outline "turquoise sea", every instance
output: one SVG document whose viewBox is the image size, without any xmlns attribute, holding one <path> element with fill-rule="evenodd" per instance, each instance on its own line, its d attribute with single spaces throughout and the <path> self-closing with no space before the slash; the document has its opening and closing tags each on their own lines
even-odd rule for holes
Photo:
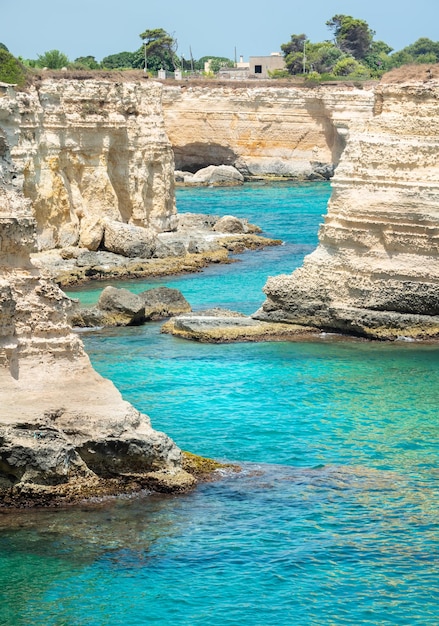
<svg viewBox="0 0 439 626">
<path fill-rule="evenodd" d="M 439 347 L 400 342 L 389 344 L 342 340 L 329 334 L 311 342 L 216 345 L 197 344 L 160 334 L 160 324 L 81 334 L 95 369 L 113 380 L 127 400 L 150 416 L 154 427 L 170 434 L 182 448 L 203 455 L 242 463 L 242 471 L 201 486 L 184 496 L 142 495 L 86 504 L 65 510 L 0 514 L 0 624 L 65 626 L 144 625 L 334 626 L 358 624 L 439 625 L 439 480 L 438 457 L 439 425 Z M 292 271 L 314 247 L 331 186 L 325 183 L 252 184 L 239 188 L 178 189 L 178 210 L 243 216 L 262 226 L 266 234 L 284 239 L 285 245 L 239 256 L 236 264 L 211 267 L 199 274 L 123 284 L 136 292 L 161 283 L 181 289 L 195 309 L 219 305 L 250 313 L 265 299 L 261 290 L 268 276 Z M 72 295 L 89 304 L 95 301 L 104 284 L 94 284 Z"/>
</svg>

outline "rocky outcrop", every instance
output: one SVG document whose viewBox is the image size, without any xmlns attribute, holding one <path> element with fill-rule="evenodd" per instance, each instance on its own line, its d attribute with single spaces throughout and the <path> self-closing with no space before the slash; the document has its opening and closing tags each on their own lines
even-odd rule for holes
<svg viewBox="0 0 439 626">
<path fill-rule="evenodd" d="M 157 320 L 192 311 L 189 303 L 183 295 L 178 289 L 161 286 L 163 287 L 152 288 L 140 293 L 139 296 L 144 301 L 145 311 L 145 320 Z"/>
<path fill-rule="evenodd" d="M 229 82 L 221 86 L 181 84 L 177 86 L 164 86 L 163 107 L 166 131 L 173 147 L 177 169 L 194 172 L 211 165 L 230 165 L 236 167 L 245 177 L 270 176 L 289 177 L 301 179 L 326 179 L 331 176 L 344 148 L 346 134 L 352 123 L 359 119 L 366 119 L 372 116 L 374 100 L 373 85 L 366 85 L 362 88 L 345 85 L 325 85 L 312 89 L 277 83 L 247 86 L 234 85 Z"/>
<path fill-rule="evenodd" d="M 439 82 L 431 80 L 425 82 L 392 83 L 384 81 L 377 89 L 373 118 L 351 126 L 348 143 L 333 180 L 333 191 L 324 223 L 319 234 L 319 246 L 293 274 L 269 278 L 264 290 L 268 298 L 256 317 L 266 320 L 299 323 L 371 337 L 394 339 L 398 337 L 425 338 L 439 336 L 439 190 L 438 172 L 439 144 Z"/>
<path fill-rule="evenodd" d="M 178 337 L 206 343 L 257 342 L 266 341 L 301 341 L 317 337 L 315 328 L 299 325 L 276 323 L 257 320 L 236 312 L 216 308 L 177 316 L 172 318 L 162 326 L 161 332 L 172 334 Z"/>
<path fill-rule="evenodd" d="M 73 301 L 69 318 L 73 326 L 81 327 L 106 326 L 125 326 L 140 325 L 150 321 L 154 321 L 191 311 L 190 305 L 179 290 L 162 286 L 144 291 L 139 294 L 135 294 L 127 289 L 108 286 L 102 292 L 96 305 L 89 308 L 80 308 L 79 301 Z"/>
<path fill-rule="evenodd" d="M 150 82 L 119 82 L 107 79 L 95 80 L 55 80 L 48 78 L 30 88 L 28 92 L 9 91 L 0 95 L 0 126 L 14 166 L 14 187 L 31 200 L 37 229 L 37 247 L 41 250 L 77 245 L 95 251 L 103 238 L 103 219 L 113 220 L 159 232 L 171 230 L 175 228 L 174 170 L 173 153 L 164 128 L 161 106 L 161 84 Z"/>
<path fill-rule="evenodd" d="M 229 253 L 240 253 L 248 249 L 252 250 L 281 244 L 281 240 L 274 240 L 260 235 L 261 229 L 247 220 L 229 216 L 214 216 L 188 213 L 177 216 L 177 226 L 174 232 L 154 233 L 151 230 L 115 221 L 107 221 L 108 235 L 103 241 L 113 252 L 106 250 L 90 251 L 84 248 L 73 246 L 58 250 L 51 250 L 31 255 L 34 264 L 48 273 L 63 287 L 76 284 L 88 280 L 99 280 L 123 278 L 137 278 L 149 276 L 166 276 L 173 274 L 199 271 L 210 263 L 230 263 Z"/>
<path fill-rule="evenodd" d="M 89 496 L 151 486 L 159 490 L 182 490 L 193 485 L 194 479 L 181 469 L 181 452 L 170 438 L 152 429 L 149 418 L 124 401 L 114 385 L 94 371 L 78 337 L 71 332 L 66 315 L 70 302 L 52 281 L 41 276 L 30 262 L 29 253 L 35 245 L 35 224 L 28 202 L 13 190 L 10 157 L 6 153 L 0 160 L 0 483 L 0 506 L 40 504 L 76 500 Z"/>
<path fill-rule="evenodd" d="M 208 167 L 200 169 L 196 172 L 187 180 L 187 175 L 184 179 L 184 182 L 189 182 L 196 185 L 201 185 L 234 186 L 242 184 L 244 181 L 244 177 L 235 167 L 228 165 L 209 165 Z"/>
</svg>

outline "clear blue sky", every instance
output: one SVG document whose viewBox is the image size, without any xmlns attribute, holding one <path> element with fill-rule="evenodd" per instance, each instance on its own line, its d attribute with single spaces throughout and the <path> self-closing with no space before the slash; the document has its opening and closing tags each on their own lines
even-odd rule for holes
<svg viewBox="0 0 439 626">
<path fill-rule="evenodd" d="M 314 42 L 330 39 L 331 34 L 324 23 L 335 14 L 345 14 L 366 20 L 371 28 L 376 31 L 375 39 L 383 40 L 397 51 L 421 37 L 439 40 L 439 0 L 276 0 L 213 0 L 72 0 L 68 2 L 61 0 L 0 0 L 0 39 L 14 55 L 32 59 L 48 50 L 57 49 L 63 52 L 72 60 L 80 56 L 93 55 L 99 61 L 109 54 L 135 50 L 142 44 L 138 34 L 147 29 L 162 27 L 178 40 L 178 54 L 189 59 L 189 46 L 195 59 L 208 55 L 234 58 L 235 53 L 247 60 L 249 56 L 266 55 L 279 50 L 281 44 L 289 41 L 291 35 L 304 33 Z"/>
</svg>

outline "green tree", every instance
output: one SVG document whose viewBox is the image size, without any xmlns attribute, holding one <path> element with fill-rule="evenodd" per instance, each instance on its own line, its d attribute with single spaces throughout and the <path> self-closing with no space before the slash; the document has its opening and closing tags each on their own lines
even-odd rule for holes
<svg viewBox="0 0 439 626">
<path fill-rule="evenodd" d="M 144 67 L 146 56 L 147 69 L 156 71 L 161 68 L 169 70 L 174 70 L 178 67 L 179 61 L 176 52 L 178 45 L 176 39 L 162 28 L 146 30 L 139 35 L 143 42 L 142 47 L 136 53 L 136 60 L 135 62 L 137 67 Z"/>
<path fill-rule="evenodd" d="M 37 60 L 37 66 L 43 68 L 45 67 L 49 69 L 61 69 L 68 66 L 69 62 L 68 57 L 64 54 L 58 50 L 53 50 L 45 52 L 43 55 L 38 55 Z"/>
<path fill-rule="evenodd" d="M 414 63 L 426 63 L 431 64 L 439 62 L 439 42 L 435 42 L 427 38 L 420 38 L 415 42 L 399 51 L 394 53 L 390 57 L 390 67 L 399 67 L 402 65 Z"/>
<path fill-rule="evenodd" d="M 369 78 L 369 73 L 366 67 L 358 61 L 352 57 L 347 56 L 337 62 L 333 69 L 334 76 L 341 76 L 355 78 Z"/>
<path fill-rule="evenodd" d="M 393 53 L 390 57 L 390 66 L 391 68 L 395 67 L 399 67 L 403 65 L 410 64 L 414 63 L 415 61 L 414 57 L 405 49 Z"/>
<path fill-rule="evenodd" d="M 108 69 L 125 69 L 137 67 L 134 65 L 136 57 L 136 53 L 128 52 L 122 52 L 110 55 L 103 58 L 101 66 Z"/>
<path fill-rule="evenodd" d="M 0 47 L 0 81 L 11 84 L 16 84 L 21 87 L 26 81 L 26 71 L 23 65 L 11 54 L 6 50 Z"/>
<path fill-rule="evenodd" d="M 313 44 L 309 43 L 306 47 L 306 67 L 308 72 L 316 72 L 320 74 L 329 74 L 333 72 L 333 69 L 337 62 L 345 56 L 343 52 L 336 47 L 333 43 L 327 41 Z"/>
<path fill-rule="evenodd" d="M 194 62 L 194 69 L 201 71 L 204 71 L 205 65 L 206 62 L 210 62 L 210 67 L 212 72 L 217 73 L 221 68 L 226 67 L 234 67 L 234 61 L 226 57 L 222 57 L 211 55 L 207 55 L 202 57 Z"/>
<path fill-rule="evenodd" d="M 325 23 L 333 32 L 336 44 L 342 51 L 358 60 L 363 60 L 371 50 L 373 37 L 375 33 L 369 27 L 366 21 L 358 19 L 345 15 L 337 14 Z"/>
<path fill-rule="evenodd" d="M 6 52 L 10 52 L 9 51 L 6 45 L 0 42 L 0 50 L 5 50 Z"/>
<path fill-rule="evenodd" d="M 407 47 L 406 49 L 415 59 L 419 59 L 419 57 L 432 56 L 437 62 L 439 59 L 439 42 L 435 42 L 427 38 L 420 38 L 414 43 Z"/>
<path fill-rule="evenodd" d="M 285 58 L 285 64 L 288 70 L 292 74 L 298 74 L 303 72 L 304 66 L 304 59 L 306 52 L 306 47 L 308 40 L 306 34 L 292 34 L 289 42 L 281 45 L 281 49 Z"/>
<path fill-rule="evenodd" d="M 373 41 L 372 43 L 371 50 L 363 60 L 364 65 L 368 67 L 373 76 L 379 77 L 380 76 L 391 67 L 391 58 L 389 56 L 393 49 L 389 45 L 382 41 Z"/>
<path fill-rule="evenodd" d="M 88 55 L 90 56 L 85 56 L 76 58 L 73 64 L 70 64 L 77 69 L 90 69 L 94 70 L 96 69 L 100 69 L 101 65 L 97 62 L 94 56 Z"/>
</svg>

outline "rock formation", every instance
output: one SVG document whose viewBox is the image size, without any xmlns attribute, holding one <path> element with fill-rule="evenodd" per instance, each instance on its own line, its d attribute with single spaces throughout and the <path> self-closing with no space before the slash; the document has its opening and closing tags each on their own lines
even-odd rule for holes
<svg viewBox="0 0 439 626">
<path fill-rule="evenodd" d="M 164 128 L 161 106 L 161 85 L 153 82 L 118 82 L 107 79 L 93 80 L 68 80 L 47 78 L 23 93 L 9 89 L 0 94 L 0 125 L 15 168 L 14 186 L 31 200 L 37 229 L 37 248 L 41 250 L 77 245 L 93 250 L 97 249 L 103 237 L 103 222 L 107 219 L 143 227 L 159 232 L 173 230 L 175 226 L 175 205 L 173 176 L 174 164 L 172 150 Z"/>
<path fill-rule="evenodd" d="M 288 323 L 270 322 L 258 320 L 233 311 L 217 308 L 178 315 L 172 318 L 162 326 L 161 332 L 172 334 L 178 337 L 200 342 L 209 343 L 254 342 L 273 341 L 302 341 L 316 338 L 317 333 L 315 328 Z"/>
<path fill-rule="evenodd" d="M 97 305 L 89 308 L 81 308 L 78 301 L 72 301 L 72 309 L 69 315 L 72 325 L 80 327 L 107 326 L 120 326 L 139 325 L 151 321 L 155 321 L 192 311 L 190 305 L 179 290 L 163 286 L 149 289 L 139 294 L 135 294 L 127 289 L 108 286 L 101 292 Z"/>
<path fill-rule="evenodd" d="M 363 89 L 352 86 L 327 85 L 310 89 L 291 85 L 279 86 L 279 83 L 245 86 L 234 85 L 230 82 L 220 86 L 183 84 L 164 87 L 163 104 L 166 131 L 173 147 L 177 169 L 194 172 L 211 165 L 233 165 L 245 176 L 283 176 L 301 179 L 330 178 L 344 148 L 347 130 L 355 120 L 369 118 L 372 114 L 374 99 L 373 85 L 365 85 Z"/>
<path fill-rule="evenodd" d="M 370 119 L 351 125 L 348 142 L 332 182 L 333 190 L 324 222 L 319 234 L 319 246 L 293 274 L 269 278 L 264 290 L 268 298 L 256 317 L 266 320 L 298 323 L 373 337 L 393 339 L 399 337 L 426 338 L 439 336 L 439 188 L 438 169 L 439 147 L 439 81 L 396 83 L 390 76 L 376 88 L 374 116 Z"/>
<path fill-rule="evenodd" d="M 149 418 L 124 401 L 114 385 L 94 371 L 78 337 L 71 332 L 66 320 L 66 310 L 70 302 L 57 286 L 38 272 L 31 264 L 29 254 L 35 246 L 35 225 L 29 202 L 14 190 L 12 182 L 14 174 L 9 154 L 4 146 L 0 160 L 0 506 L 78 499 L 86 496 L 148 486 L 167 490 L 187 488 L 193 484 L 193 478 L 181 470 L 181 452 L 169 437 L 152 429 Z"/>
</svg>

